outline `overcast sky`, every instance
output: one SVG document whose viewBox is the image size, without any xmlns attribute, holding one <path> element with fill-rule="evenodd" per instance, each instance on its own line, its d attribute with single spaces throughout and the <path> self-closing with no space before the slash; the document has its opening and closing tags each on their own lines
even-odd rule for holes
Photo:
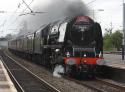
<svg viewBox="0 0 125 92">
<path fill-rule="evenodd" d="M 123 0 L 83 0 L 83 1 L 87 6 L 89 9 L 90 14 L 91 12 L 91 17 L 95 19 L 97 22 L 101 23 L 102 29 L 103 29 L 103 33 L 105 32 L 104 28 L 111 28 L 111 25 L 112 23 L 113 31 L 118 29 L 122 29 L 122 20 L 123 16 L 122 12 L 123 4 L 122 6 Z M 19 3 L 23 2 L 21 1 L 23 0 L 0 0 L 0 12 L 3 11 L 7 11 L 4 13 L 0 13 L 0 37 L 3 36 L 4 36 L 9 33 L 13 33 L 12 32 L 16 33 L 17 32 L 13 29 L 9 29 L 10 26 L 16 21 L 16 17 L 18 14 L 18 12 L 22 12 L 26 7 L 27 6 L 23 5 L 23 8 L 18 8 Z M 48 4 L 47 0 L 42 1 L 44 2 L 43 5 L 44 5 Z M 29 3 L 33 0 L 24 0 L 28 2 L 26 3 Z M 95 1 L 94 2 L 90 3 L 91 1 Z M 99 11 L 100 9 L 104 11 Z"/>
<path fill-rule="evenodd" d="M 123 0 L 95 0 L 96 1 L 88 5 L 90 8 L 90 9 L 94 10 L 94 15 L 95 13 L 96 18 L 95 20 L 101 23 L 103 31 L 104 34 L 104 29 L 107 28 L 111 28 L 111 23 L 114 30 L 113 31 L 117 30 L 118 29 L 122 29 L 122 25 L 123 15 L 122 10 L 123 12 Z M 85 0 L 84 0 L 87 5 L 87 2 L 90 2 L 94 0 Z M 103 9 L 105 11 L 99 11 L 99 9 Z"/>
</svg>

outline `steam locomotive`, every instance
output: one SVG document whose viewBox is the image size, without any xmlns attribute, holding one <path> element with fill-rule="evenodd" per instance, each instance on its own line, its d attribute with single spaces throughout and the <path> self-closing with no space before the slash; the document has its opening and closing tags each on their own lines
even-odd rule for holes
<svg viewBox="0 0 125 92">
<path fill-rule="evenodd" d="M 76 17 L 69 19 L 60 20 L 43 26 L 38 30 L 33 33 L 25 35 L 18 37 L 15 39 L 11 40 L 8 42 L 8 46 L 9 50 L 17 55 L 19 55 L 23 57 L 32 58 L 33 61 L 53 69 L 57 64 L 60 65 L 64 66 L 65 72 L 66 74 L 71 75 L 76 75 L 84 73 L 90 74 L 94 74 L 96 70 L 97 65 L 102 65 L 103 63 L 103 42 L 102 31 L 99 23 L 94 22 L 90 17 L 86 16 L 76 16 Z"/>
</svg>

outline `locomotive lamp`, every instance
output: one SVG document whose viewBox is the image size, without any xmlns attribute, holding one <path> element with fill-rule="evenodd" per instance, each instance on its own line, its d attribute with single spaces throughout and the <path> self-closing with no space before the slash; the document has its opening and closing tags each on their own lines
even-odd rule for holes
<svg viewBox="0 0 125 92">
<path fill-rule="evenodd" d="M 59 52 L 60 50 L 61 49 L 56 49 L 55 52 Z"/>
<path fill-rule="evenodd" d="M 66 54 L 67 57 L 70 57 L 70 53 L 68 51 Z"/>
<path fill-rule="evenodd" d="M 84 54 L 84 57 L 86 57 L 86 54 Z"/>
</svg>

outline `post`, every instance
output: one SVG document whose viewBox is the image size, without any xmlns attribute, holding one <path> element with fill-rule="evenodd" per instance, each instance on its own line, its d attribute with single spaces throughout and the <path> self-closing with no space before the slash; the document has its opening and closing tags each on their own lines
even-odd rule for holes
<svg viewBox="0 0 125 92">
<path fill-rule="evenodd" d="M 95 12 L 98 11 L 104 11 L 104 9 L 96 9 L 98 10 L 93 9 L 92 12 L 93 20 L 95 20 Z"/>
<path fill-rule="evenodd" d="M 124 60 L 124 39 L 123 37 L 122 48 L 122 60 Z"/>
<path fill-rule="evenodd" d="M 122 49 L 122 60 L 124 60 L 125 50 L 125 5 L 124 0 L 123 1 L 123 36 Z"/>
</svg>

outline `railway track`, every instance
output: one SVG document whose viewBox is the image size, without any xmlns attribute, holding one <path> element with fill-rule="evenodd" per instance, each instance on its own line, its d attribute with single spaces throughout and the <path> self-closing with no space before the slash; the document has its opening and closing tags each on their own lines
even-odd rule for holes
<svg viewBox="0 0 125 92">
<path fill-rule="evenodd" d="M 124 87 L 117 85 L 111 83 L 103 80 L 102 79 L 98 79 L 98 78 L 95 80 L 86 81 L 73 79 L 66 76 L 64 76 L 66 79 L 76 82 L 76 83 L 84 86 L 88 88 L 89 89 L 91 89 L 95 92 L 125 92 L 124 89 L 125 91 L 125 87 Z M 49 88 L 49 90 L 47 89 L 47 91 L 46 90 L 46 88 L 44 91 L 43 88 L 41 87 L 39 88 L 42 88 L 42 90 L 32 90 L 35 88 L 31 89 L 25 88 L 20 83 L 16 83 L 16 85 L 19 85 L 19 87 L 15 87 L 19 89 L 19 92 L 43 92 L 41 91 L 46 92 L 61 92 L 58 90 L 56 90 L 56 91 L 52 89 Z M 18 63 L 10 57 L 5 55 L 2 51 L 2 54 L 0 51 L 0 55 L 1 55 L 1 53 L 3 58 L 1 59 L 6 60 L 7 58 L 11 59 L 10 62 L 12 59 L 12 62 Z M 18 71 L 16 70 L 20 71 L 20 69 L 17 69 L 18 66 L 12 68 L 12 66 L 10 66 L 12 69 L 9 70 L 15 71 L 14 70 Z M 22 64 L 21 67 L 23 67 Z M 4 62 L 6 63 L 5 60 Z M 37 80 L 39 80 L 38 78 Z M 5 65 L 6 67 L 6 64 Z M 25 90 L 27 91 L 24 91 Z"/>
<path fill-rule="evenodd" d="M 96 78 L 97 81 L 105 84 L 116 88 L 118 89 L 125 90 L 125 85 L 121 84 L 122 83 L 117 83 L 113 81 L 108 79 L 104 79 Z"/>
<path fill-rule="evenodd" d="M 16 87 L 18 91 L 19 92 L 60 92 L 58 89 L 48 83 L 44 80 L 40 78 L 36 75 L 20 64 L 10 57 L 6 55 L 5 55 L 3 51 L 0 51 L 1 59 L 7 70 L 10 76 Z"/>
<path fill-rule="evenodd" d="M 125 87 L 121 86 L 120 85 L 111 83 L 107 81 L 105 81 L 102 79 L 97 78 L 94 80 L 87 80 L 89 81 L 83 80 L 78 80 L 71 78 L 70 78 L 66 76 L 63 77 L 69 80 L 73 81 L 77 83 L 87 87 L 97 92 L 125 92 Z"/>
</svg>

